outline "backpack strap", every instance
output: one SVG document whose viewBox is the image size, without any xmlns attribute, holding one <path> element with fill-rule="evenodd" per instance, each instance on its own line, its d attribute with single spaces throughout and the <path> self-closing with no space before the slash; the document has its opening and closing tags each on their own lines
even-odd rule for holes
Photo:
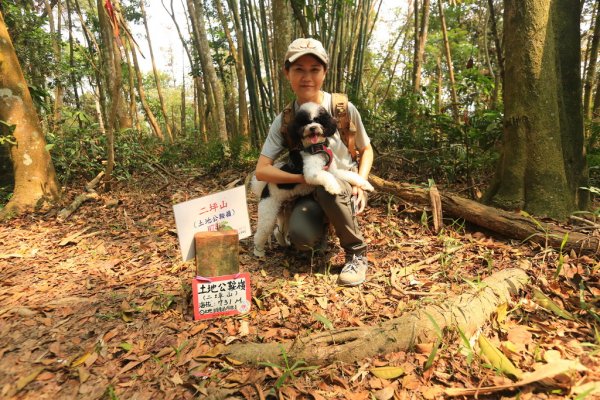
<svg viewBox="0 0 600 400">
<path fill-rule="evenodd" d="M 347 95 L 340 93 L 332 93 L 332 110 L 334 118 L 336 118 L 338 122 L 338 129 L 342 140 L 348 149 L 352 159 L 356 161 L 358 157 L 358 153 L 355 146 L 356 126 L 351 120 L 348 111 L 348 99 Z"/>
</svg>

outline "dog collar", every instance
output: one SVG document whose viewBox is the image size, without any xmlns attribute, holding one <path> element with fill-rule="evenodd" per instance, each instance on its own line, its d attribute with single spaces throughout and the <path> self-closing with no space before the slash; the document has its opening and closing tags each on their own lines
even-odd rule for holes
<svg viewBox="0 0 600 400">
<path fill-rule="evenodd" d="M 331 150 L 328 146 L 328 141 L 325 142 L 313 144 L 303 149 L 312 155 L 319 153 L 323 153 L 327 156 L 327 160 L 323 170 L 327 170 L 331 164 L 333 159 L 333 154 Z"/>
</svg>

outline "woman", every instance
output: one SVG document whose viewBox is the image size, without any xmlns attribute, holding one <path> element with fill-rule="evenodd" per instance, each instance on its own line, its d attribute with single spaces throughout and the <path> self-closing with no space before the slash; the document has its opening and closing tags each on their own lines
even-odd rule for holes
<svg viewBox="0 0 600 400">
<path fill-rule="evenodd" d="M 346 256 L 346 262 L 338 278 L 339 285 L 355 286 L 365 282 L 368 267 L 367 247 L 357 223 L 356 215 L 362 212 L 366 205 L 366 196 L 361 188 L 352 186 L 346 182 L 339 182 L 345 189 L 340 195 L 331 195 L 321 187 L 317 187 L 312 196 L 301 198 L 297 200 L 291 213 L 288 234 L 293 245 L 300 249 L 312 249 L 322 240 L 323 230 L 318 227 L 323 225 L 325 216 L 334 227 Z M 331 94 L 321 90 L 327 73 L 329 59 L 323 45 L 315 39 L 297 39 L 290 44 L 285 56 L 284 72 L 296 97 L 295 104 L 296 109 L 304 103 L 311 102 L 320 104 L 332 114 Z M 272 183 L 305 183 L 303 175 L 285 172 L 274 166 L 274 161 L 283 151 L 287 151 L 285 139 L 281 133 L 282 113 L 273 121 L 256 166 L 256 179 Z M 361 162 L 357 166 L 337 132 L 330 145 L 339 168 L 356 169 L 361 176 L 367 179 L 373 162 L 373 151 L 359 114 L 354 105 L 348 102 L 348 113 L 357 130 L 355 144 Z"/>
</svg>

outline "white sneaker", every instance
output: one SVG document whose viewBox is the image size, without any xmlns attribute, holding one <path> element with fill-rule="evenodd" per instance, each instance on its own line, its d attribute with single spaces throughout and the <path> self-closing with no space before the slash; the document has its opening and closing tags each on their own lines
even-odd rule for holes
<svg viewBox="0 0 600 400">
<path fill-rule="evenodd" d="M 352 258 L 347 257 L 347 260 L 343 268 L 338 277 L 338 284 L 345 286 L 356 286 L 362 283 L 366 280 L 366 272 L 368 268 L 368 261 L 366 255 L 352 255 Z"/>
</svg>

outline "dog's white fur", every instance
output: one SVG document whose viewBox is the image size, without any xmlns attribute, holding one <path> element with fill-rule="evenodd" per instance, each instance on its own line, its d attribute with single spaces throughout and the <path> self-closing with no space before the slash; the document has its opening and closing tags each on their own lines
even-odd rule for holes
<svg viewBox="0 0 600 400">
<path fill-rule="evenodd" d="M 356 172 L 338 169 L 334 156 L 327 170 L 324 169 L 329 158 L 323 153 L 312 154 L 303 150 L 301 154 L 303 162 L 303 174 L 307 184 L 298 184 L 290 189 L 280 188 L 277 184 L 260 181 L 253 177 L 251 185 L 253 193 L 260 198 L 264 189 L 268 184 L 269 196 L 261 199 L 258 205 L 258 219 L 257 228 L 254 238 L 254 254 L 258 257 L 265 257 L 264 247 L 275 227 L 283 203 L 291 199 L 311 193 L 317 185 L 323 186 L 326 191 L 334 195 L 340 194 L 343 190 L 338 180 L 348 181 L 351 185 L 360 187 L 364 190 L 370 191 L 374 190 L 373 186 Z M 306 119 L 307 112 L 311 123 L 304 125 L 300 133 L 303 147 L 306 148 L 313 144 L 326 142 L 327 135 L 331 136 L 336 131 L 327 132 L 323 125 L 315 121 L 319 117 L 332 119 L 327 123 L 335 125 L 335 120 L 323 107 L 313 103 L 306 103 L 301 106 L 296 115 L 297 119 L 303 112 Z M 286 245 L 286 240 L 280 233 L 275 235 L 280 245 Z"/>
</svg>

